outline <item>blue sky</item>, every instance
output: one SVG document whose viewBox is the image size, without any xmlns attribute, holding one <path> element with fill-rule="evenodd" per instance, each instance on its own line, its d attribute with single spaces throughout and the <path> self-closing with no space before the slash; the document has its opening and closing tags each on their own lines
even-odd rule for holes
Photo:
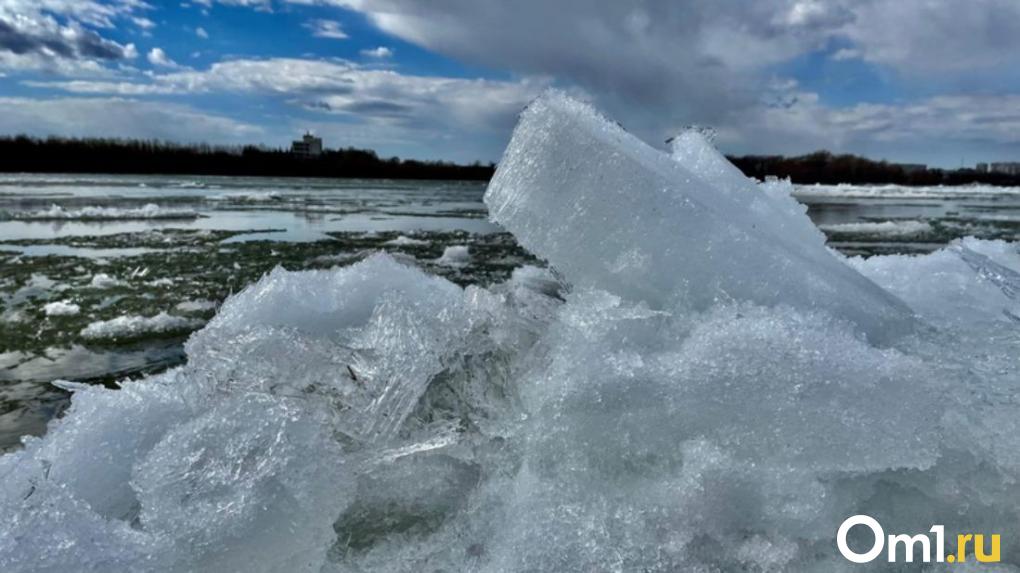
<svg viewBox="0 0 1020 573">
<path fill-rule="evenodd" d="M 718 0 L 714 2 L 633 0 L 517 0 L 198 0 L 157 2 L 149 0 L 0 0 L 0 132 L 83 136 L 106 135 L 231 144 L 256 142 L 279 147 L 306 129 L 321 134 L 329 146 L 372 147 L 384 155 L 465 161 L 497 161 L 520 109 L 539 92 L 552 86 L 593 102 L 655 146 L 689 124 L 713 126 L 724 152 L 800 154 L 823 148 L 895 160 L 951 166 L 989 160 L 1020 160 L 1020 1 L 974 0 L 965 6 L 945 0 Z"/>
</svg>

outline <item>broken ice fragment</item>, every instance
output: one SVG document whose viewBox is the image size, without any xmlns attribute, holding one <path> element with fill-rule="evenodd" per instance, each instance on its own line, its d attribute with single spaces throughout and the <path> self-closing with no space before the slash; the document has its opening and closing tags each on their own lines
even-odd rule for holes
<svg viewBox="0 0 1020 573">
<path fill-rule="evenodd" d="M 650 147 L 604 118 L 589 106 L 552 91 L 527 107 L 484 198 L 493 220 L 514 233 L 522 245 L 550 262 L 571 284 L 608 290 L 632 301 L 644 301 L 655 309 L 684 308 L 703 311 L 720 301 L 735 300 L 824 311 L 855 324 L 874 342 L 888 343 L 913 330 L 917 323 L 907 306 L 840 261 L 804 231 L 806 220 L 798 223 L 795 214 L 754 189 L 704 149 L 702 142 L 680 140 L 674 154 L 683 159 L 687 150 L 681 146 L 699 146 L 693 172 L 669 156 Z M 783 234 L 795 229 L 796 240 Z"/>
</svg>

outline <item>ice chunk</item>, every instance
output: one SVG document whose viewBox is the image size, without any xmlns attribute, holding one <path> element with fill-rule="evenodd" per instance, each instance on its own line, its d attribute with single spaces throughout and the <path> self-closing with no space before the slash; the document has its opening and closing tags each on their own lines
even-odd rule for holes
<svg viewBox="0 0 1020 573">
<path fill-rule="evenodd" d="M 382 244 L 389 246 L 418 246 L 429 245 L 428 241 L 427 241 L 401 235 Z"/>
<path fill-rule="evenodd" d="M 691 570 L 741 570 L 737 561 L 755 557 L 737 549 L 757 532 L 761 542 L 778 545 L 787 570 L 798 570 L 814 542 L 831 544 L 830 523 L 838 523 L 856 502 L 844 498 L 854 489 L 834 476 L 930 470 L 938 459 L 941 378 L 921 360 L 898 351 L 875 349 L 857 338 L 850 326 L 827 315 L 739 304 L 688 317 L 666 315 L 597 291 L 573 292 L 543 342 L 550 351 L 519 381 L 525 411 L 523 465 L 513 484 L 492 485 L 513 491 L 493 542 L 487 544 L 491 571 L 574 570 Z M 701 553 L 707 538 L 733 549 L 709 557 Z M 762 562 L 781 557 L 760 555 Z M 917 406 L 905 412 L 903 402 Z"/>
<path fill-rule="evenodd" d="M 164 220 L 183 219 L 194 219 L 202 216 L 194 210 L 162 207 L 154 203 L 150 203 L 138 208 L 127 208 L 92 206 L 75 209 L 68 209 L 56 204 L 45 210 L 7 213 L 7 217 L 16 220 L 135 220 L 160 219 Z"/>
<path fill-rule="evenodd" d="M 744 300 L 768 305 L 785 304 L 810 310 L 822 310 L 855 323 L 874 341 L 889 342 L 916 328 L 909 308 L 843 263 L 817 243 L 796 245 L 766 213 L 777 211 L 763 201 L 761 210 L 755 211 L 752 184 L 710 159 L 699 165 L 702 173 L 718 175 L 719 182 L 710 182 L 601 117 L 587 105 L 554 92 L 537 99 L 525 111 L 484 197 L 493 220 L 513 232 L 522 245 L 551 263 L 573 286 L 603 288 L 633 301 L 642 300 L 659 310 L 681 305 L 699 311 L 724 300 Z M 798 229 L 797 236 L 808 234 L 789 212 L 781 220 Z M 699 142 L 701 156 L 710 156 Z"/>
<path fill-rule="evenodd" d="M 899 238 L 929 234 L 933 232 L 931 225 L 925 221 L 908 220 L 902 221 L 863 222 L 822 225 L 820 228 L 826 232 L 849 235 L 879 235 Z"/>
<path fill-rule="evenodd" d="M 970 266 L 979 277 L 997 286 L 1008 299 L 1015 301 L 1020 301 L 1020 273 L 994 261 L 990 257 L 975 251 L 972 246 L 968 246 L 965 242 L 956 242 L 951 249 L 958 254 L 962 260 Z"/>
<path fill-rule="evenodd" d="M 436 264 L 453 267 L 461 267 L 470 263 L 471 258 L 468 246 L 461 245 L 447 246 L 440 258 L 436 260 Z"/>
<path fill-rule="evenodd" d="M 865 275 L 906 302 L 929 322 L 957 332 L 964 328 L 987 328 L 1003 320 L 1014 325 L 1020 318 L 1020 275 L 1013 269 L 1020 268 L 1020 259 L 1011 245 L 998 241 L 981 241 L 967 239 L 923 257 L 895 255 L 850 260 L 852 264 Z M 1012 268 L 993 260 L 992 256 L 1001 257 L 1003 263 L 1012 264 Z"/>
<path fill-rule="evenodd" d="M 336 419 L 341 431 L 352 437 L 370 441 L 391 439 L 432 378 L 444 368 L 445 355 L 457 338 L 465 335 L 469 324 L 460 303 L 464 292 L 454 284 L 398 262 L 388 255 L 376 255 L 343 270 L 309 272 L 296 275 L 277 269 L 249 288 L 245 297 L 227 301 L 210 324 L 187 343 L 188 355 L 205 363 L 208 374 L 227 384 L 241 380 L 247 388 L 260 387 L 272 392 L 312 392 L 333 403 L 344 414 Z M 282 344 L 303 351 L 281 355 L 274 350 Z"/>
<path fill-rule="evenodd" d="M 540 294 L 556 281 L 540 268 L 522 272 L 529 280 L 514 280 L 493 290 L 465 289 L 379 254 L 344 269 L 291 273 L 278 269 L 224 304 L 216 318 L 188 342 L 188 365 L 114 390 L 64 383 L 60 386 L 74 392 L 67 416 L 55 422 L 44 439 L 28 439 L 24 450 L 0 459 L 0 509 L 7 518 L 0 535 L 0 569 L 11 572 L 84 570 L 107 571 L 320 571 L 334 544 L 375 545 L 408 531 L 403 522 L 426 534 L 467 505 L 466 494 L 482 476 L 473 461 L 447 457 L 465 429 L 506 434 L 500 419 L 511 412 L 508 357 L 530 345 L 551 318 L 557 301 Z M 334 522 L 345 537 L 337 540 Z"/>
<path fill-rule="evenodd" d="M 176 560 L 190 570 L 209 571 L 270 571 L 291 570 L 315 572 L 326 548 L 335 536 L 331 520 L 350 502 L 354 482 L 347 477 L 339 445 L 300 405 L 250 393 L 217 406 L 192 420 L 170 429 L 133 470 L 131 485 L 136 489 L 140 506 L 138 521 L 148 534 L 174 540 L 173 552 L 189 558 Z"/>
<path fill-rule="evenodd" d="M 689 141 L 674 158 L 647 149 L 568 101 L 545 98 L 548 115 L 526 115 L 521 129 L 535 136 L 530 149 L 517 142 L 490 195 L 506 221 L 554 265 L 517 269 L 505 284 L 463 288 L 382 254 L 331 271 L 273 272 L 224 303 L 216 317 L 186 343 L 187 364 L 144 380 L 122 382 L 119 389 L 59 382 L 72 395 L 70 408 L 42 438 L 26 438 L 23 450 L 0 457 L 0 571 L 108 571 L 395 572 L 440 571 L 850 571 L 832 547 L 838 523 L 859 512 L 874 516 L 891 532 L 921 532 L 940 522 L 950 531 L 998 532 L 1011 570 L 1020 478 L 1019 331 L 1015 320 L 1020 260 L 1015 244 L 967 239 L 922 257 L 830 258 L 781 183 L 762 186 L 734 177 L 703 142 Z M 888 347 L 873 344 L 873 330 L 893 338 L 900 299 L 930 325 Z M 560 195 L 547 186 L 558 165 L 567 171 Z M 714 299 L 699 291 L 723 286 L 737 294 Z M 509 175 L 530 162 L 540 177 Z M 869 296 L 878 284 L 898 297 Z M 751 276 L 775 291 L 754 289 Z M 641 201 L 626 207 L 623 192 Z M 591 157 L 577 157 L 577 142 Z"/>
<path fill-rule="evenodd" d="M 776 232 L 772 234 L 792 251 L 821 256 L 823 251 L 817 248 L 825 243 L 825 237 L 806 215 L 807 208 L 792 197 L 792 185 L 787 181 L 778 181 L 759 184 L 747 177 L 717 150 L 701 131 L 690 129 L 673 138 L 670 142 L 673 157 L 681 166 L 726 194 L 738 203 L 747 204 L 755 220 L 766 222 Z"/>
<path fill-rule="evenodd" d="M 301 401 L 253 394 L 224 395 L 205 385 L 195 374 L 178 370 L 141 382 L 125 383 L 119 391 L 96 387 L 75 390 L 69 417 L 51 429 L 45 440 L 29 440 L 24 451 L 0 459 L 0 508 L 11 520 L 0 540 L 0 567 L 5 571 L 278 571 L 284 569 L 318 572 L 334 534 L 331 523 L 349 502 L 354 480 L 346 476 L 339 446 L 321 420 L 321 413 Z"/>
<path fill-rule="evenodd" d="M 110 288 L 127 285 L 126 283 L 105 273 L 97 273 L 92 278 L 89 285 L 94 288 L 99 288 L 101 289 Z"/>
<path fill-rule="evenodd" d="M 89 339 L 116 339 L 133 338 L 150 334 L 156 334 L 186 330 L 200 326 L 202 321 L 168 314 L 164 311 L 150 317 L 133 315 L 119 317 L 104 321 L 96 321 L 89 324 L 80 332 L 83 337 Z"/>
<path fill-rule="evenodd" d="M 199 312 L 216 309 L 218 305 L 216 302 L 199 298 L 198 300 L 189 300 L 179 303 L 174 307 L 179 311 L 188 313 Z"/>
<path fill-rule="evenodd" d="M 48 316 L 68 316 L 80 314 L 80 306 L 69 301 L 57 301 L 55 302 L 47 303 L 43 308 L 44 313 Z"/>
</svg>

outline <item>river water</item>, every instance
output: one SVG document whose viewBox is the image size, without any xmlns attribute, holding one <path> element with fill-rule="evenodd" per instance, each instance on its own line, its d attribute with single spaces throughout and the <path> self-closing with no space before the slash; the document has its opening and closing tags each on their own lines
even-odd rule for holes
<svg viewBox="0 0 1020 573">
<path fill-rule="evenodd" d="M 276 266 L 294 269 L 322 269 L 359 260 L 369 253 L 383 249 L 461 284 L 487 284 L 505 279 L 516 266 L 537 262 L 488 219 L 482 197 L 486 185 L 476 182 L 429 182 L 219 177 L 63 175 L 0 175 L 0 451 L 16 448 L 22 435 L 44 433 L 46 423 L 65 408 L 68 394 L 51 383 L 61 378 L 110 385 L 120 379 L 148 374 L 182 362 L 182 342 L 213 315 L 224 298 L 240 290 Z M 795 195 L 829 239 L 830 246 L 850 256 L 927 253 L 965 236 L 1016 241 L 1020 236 L 1020 188 L 842 186 L 796 186 Z"/>
</svg>

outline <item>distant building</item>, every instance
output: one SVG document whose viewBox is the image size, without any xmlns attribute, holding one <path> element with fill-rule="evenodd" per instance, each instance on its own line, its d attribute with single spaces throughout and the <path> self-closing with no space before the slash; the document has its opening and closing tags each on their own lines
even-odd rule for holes
<svg viewBox="0 0 1020 573">
<path fill-rule="evenodd" d="M 314 136 L 307 132 L 300 140 L 292 141 L 291 154 L 301 157 L 317 157 L 321 155 L 323 150 L 323 144 L 322 139 Z"/>
<path fill-rule="evenodd" d="M 1020 162 L 999 162 L 995 163 L 991 163 L 988 170 L 992 173 L 1010 175 L 1020 175 Z"/>
<path fill-rule="evenodd" d="M 985 174 L 989 172 L 989 167 L 988 163 L 987 163 L 981 162 L 983 163 L 978 163 L 976 166 L 976 171 L 979 173 Z"/>
<path fill-rule="evenodd" d="M 913 174 L 920 173 L 927 171 L 927 165 L 921 164 L 897 164 L 902 169 L 904 173 L 909 175 Z"/>
</svg>

